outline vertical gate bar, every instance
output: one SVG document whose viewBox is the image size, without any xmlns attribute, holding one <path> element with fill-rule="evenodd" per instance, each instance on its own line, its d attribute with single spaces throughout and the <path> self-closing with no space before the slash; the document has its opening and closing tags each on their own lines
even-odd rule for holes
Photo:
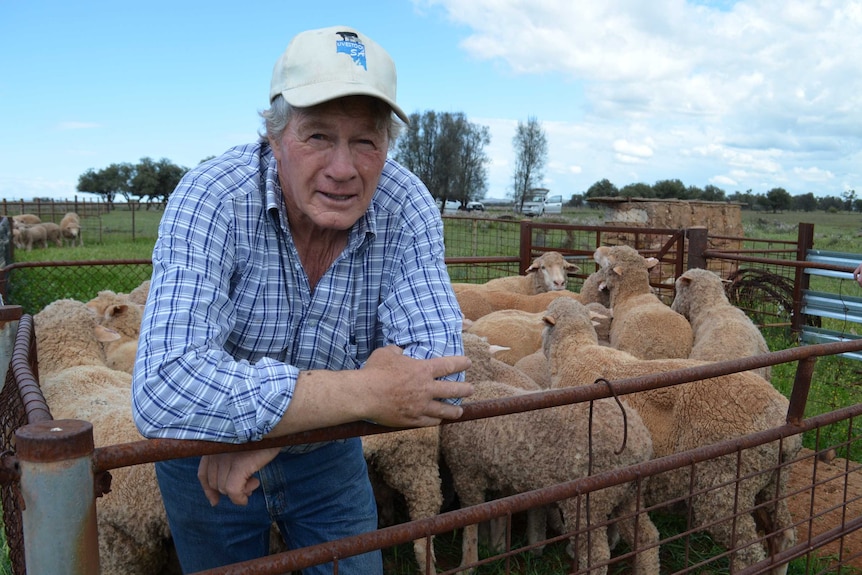
<svg viewBox="0 0 862 575">
<path fill-rule="evenodd" d="M 93 469 L 94 442 L 92 425 L 88 422 L 76 420 L 46 420 L 22 426 L 15 432 L 17 453 L 21 472 L 22 515 L 25 559 L 28 575 L 54 575 L 58 573 L 73 575 L 99 575 L 99 559 Z"/>
</svg>

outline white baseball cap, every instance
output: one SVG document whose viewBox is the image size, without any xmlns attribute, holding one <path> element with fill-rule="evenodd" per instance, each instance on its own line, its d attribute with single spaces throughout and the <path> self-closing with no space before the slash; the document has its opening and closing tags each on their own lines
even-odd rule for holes
<svg viewBox="0 0 862 575">
<path fill-rule="evenodd" d="M 306 31 L 295 36 L 274 66 L 270 92 L 270 102 L 280 93 L 290 105 L 297 107 L 309 107 L 334 99 L 347 96 L 364 95 L 375 97 L 387 103 L 401 120 L 409 124 L 408 115 L 395 103 L 397 78 L 394 62 L 386 51 L 371 39 L 352 28 L 344 26 L 326 28 Z"/>
</svg>

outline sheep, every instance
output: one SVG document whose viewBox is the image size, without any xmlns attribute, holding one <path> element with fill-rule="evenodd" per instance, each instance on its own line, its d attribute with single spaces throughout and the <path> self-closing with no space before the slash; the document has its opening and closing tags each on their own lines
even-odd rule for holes
<svg viewBox="0 0 862 575">
<path fill-rule="evenodd" d="M 80 217 L 74 212 L 69 212 L 64 215 L 60 222 L 61 233 L 64 240 L 71 246 L 83 246 L 83 240 L 81 232 Z"/>
<path fill-rule="evenodd" d="M 548 361 L 541 346 L 534 352 L 521 358 L 513 366 L 528 376 L 543 389 L 548 389 L 552 387 L 550 368 Z M 611 313 L 605 306 L 597 302 L 591 302 L 584 305 L 590 314 L 600 345 L 609 345 L 609 332 Z"/>
<path fill-rule="evenodd" d="M 441 427 L 441 447 L 462 507 L 482 504 L 488 491 L 507 494 L 529 491 L 570 481 L 580 477 L 646 461 L 653 455 L 650 435 L 637 413 L 609 399 L 593 402 L 592 437 L 588 437 L 589 429 L 589 404 L 576 404 L 450 424 Z M 626 517 L 616 522 L 622 538 L 634 548 L 645 550 L 635 558 L 635 573 L 658 573 L 658 532 L 647 515 L 641 512 L 637 517 L 637 534 L 635 529 L 636 487 L 633 483 L 615 486 L 591 493 L 588 506 L 584 496 L 558 501 L 566 531 L 601 524 L 614 517 Z M 572 539 L 580 567 L 609 560 L 610 551 L 606 527 L 599 527 L 588 537 L 583 534 Z M 469 402 L 502 398 L 531 393 L 499 382 L 483 380 L 473 382 L 474 393 Z M 477 524 L 464 527 L 461 567 L 478 561 Z M 623 443 L 623 408 L 627 419 L 627 440 Z M 592 454 L 586 452 L 590 443 L 593 447 Z M 596 573 L 607 573 L 604 566 Z M 623 445 L 622 454 L 614 453 Z"/>
<path fill-rule="evenodd" d="M 101 575 L 145 575 L 161 572 L 170 560 L 170 533 L 166 514 L 161 498 L 153 464 L 143 464 L 111 470 L 111 490 L 97 501 L 97 521 L 99 537 L 100 571 Z M 94 444 L 98 447 L 143 440 L 134 424 L 131 411 L 131 375 L 103 366 L 78 366 L 69 368 L 42 379 L 40 385 L 55 419 L 79 419 L 89 421 L 93 426 Z"/>
<path fill-rule="evenodd" d="M 385 487 L 393 489 L 404 497 L 410 519 L 416 520 L 435 516 L 442 508 L 443 496 L 439 465 L 440 450 L 439 429 L 435 427 L 421 427 L 379 434 L 365 435 L 361 437 L 364 456 L 368 465 L 369 476 L 377 494 Z M 415 557 L 421 573 L 426 575 L 436 573 L 436 562 L 432 536 L 429 559 L 425 538 L 415 540 L 413 545 Z M 431 568 L 426 570 L 426 564 Z"/>
<path fill-rule="evenodd" d="M 657 505 L 704 490 L 689 500 L 693 525 L 707 529 L 716 541 L 730 548 L 740 543 L 748 545 L 732 554 L 732 571 L 737 571 L 767 558 L 765 550 L 758 541 L 758 523 L 771 536 L 768 542 L 773 555 L 795 544 L 796 535 L 784 495 L 788 473 L 773 468 L 779 463 L 792 460 L 801 447 L 801 438 L 797 435 L 783 440 L 741 452 L 737 470 L 737 455 L 733 454 L 698 464 L 694 470 L 679 469 L 651 478 L 644 493 L 647 506 Z M 746 371 L 664 388 L 629 394 L 622 399 L 639 413 L 651 433 L 656 458 L 784 425 L 789 401 L 759 375 Z M 627 352 L 599 344 L 587 310 L 577 302 L 558 300 L 549 306 L 543 338 L 543 349 L 548 359 L 554 388 L 591 384 L 601 377 L 609 381 L 705 365 L 709 362 L 689 359 L 642 360 Z M 777 574 L 786 573 L 786 565 L 772 571 Z M 734 491 L 737 477 L 746 477 Z M 736 517 L 737 509 L 752 510 Z"/>
<path fill-rule="evenodd" d="M 96 447 L 142 440 L 131 415 L 131 375 L 106 367 L 102 344 L 105 337 L 119 338 L 120 334 L 97 323 L 95 314 L 82 302 L 70 299 L 55 300 L 33 317 L 41 388 L 54 419 L 82 419 L 92 423 Z M 143 575 L 160 571 L 169 561 L 169 528 L 152 464 L 120 468 L 112 471 L 111 493 L 97 502 L 97 514 L 101 570 L 102 575 Z"/>
<path fill-rule="evenodd" d="M 146 300 L 148 296 L 150 285 L 150 280 L 145 280 L 137 287 L 132 290 L 128 295 L 129 299 L 131 302 L 142 306 L 146 304 Z"/>
<path fill-rule="evenodd" d="M 729 302 L 724 287 L 724 281 L 715 273 L 708 270 L 695 268 L 687 271 L 675 281 L 676 294 L 670 308 L 688 318 L 693 330 L 693 346 L 688 358 L 712 361 L 717 361 L 759 355 L 770 352 L 769 348 L 761 332 L 751 319 L 739 308 Z M 771 369 L 769 365 L 754 371 L 769 381 L 771 380 Z"/>
<path fill-rule="evenodd" d="M 645 258 L 630 246 L 617 246 L 610 248 L 601 245 L 594 253 L 595 260 L 603 268 L 597 273 L 602 274 L 602 284 L 608 290 L 609 304 L 613 317 L 610 327 L 609 338 L 611 346 L 628 352 L 642 359 L 687 358 L 691 352 L 693 337 L 691 326 L 686 318 L 666 305 L 651 291 L 649 281 L 649 270 L 659 262 L 654 258 Z"/>
<path fill-rule="evenodd" d="M 58 247 L 62 247 L 61 233 L 59 225 L 55 223 L 51 222 L 44 222 L 36 225 L 42 226 L 46 232 L 46 241 L 52 243 Z"/>
<path fill-rule="evenodd" d="M 543 325 L 542 318 L 543 312 L 531 313 L 516 309 L 501 309 L 477 318 L 464 332 L 475 334 L 486 338 L 489 343 L 507 348 L 494 355 L 497 359 L 513 366 L 521 358 L 532 353 L 541 348 Z"/>
<path fill-rule="evenodd" d="M 47 231 L 41 224 L 21 224 L 13 231 L 13 239 L 17 236 L 17 247 L 31 251 L 34 245 L 39 246 L 46 249 L 48 240 Z M 17 230 L 17 234 L 14 233 Z"/>
<path fill-rule="evenodd" d="M 104 347 L 107 366 L 132 374 L 135 363 L 143 311 L 143 306 L 132 302 L 129 295 L 116 293 L 110 290 L 101 290 L 94 299 L 87 301 L 86 306 L 93 311 L 99 324 L 120 334 L 120 338 L 105 343 Z"/>
<path fill-rule="evenodd" d="M 536 382 L 514 367 L 496 358 L 496 356 L 506 348 L 489 343 L 487 338 L 467 332 L 462 335 L 464 354 L 471 359 L 471 366 L 465 371 L 465 381 L 469 382 L 484 380 L 493 380 L 528 391 L 539 391 L 543 389 Z"/>
<path fill-rule="evenodd" d="M 26 213 L 12 216 L 13 228 L 23 224 L 24 225 L 30 225 L 37 224 L 41 223 L 41 219 L 38 215 Z"/>
<path fill-rule="evenodd" d="M 61 299 L 50 303 L 33 316 L 39 371 L 43 377 L 70 367 L 86 365 L 106 366 L 106 357 L 103 344 L 118 340 L 122 337 L 119 333 L 98 324 L 95 314 L 82 302 L 72 299 Z"/>
<path fill-rule="evenodd" d="M 491 279 L 484 283 L 478 284 L 459 282 L 452 282 L 452 288 L 456 294 L 462 291 L 476 289 L 488 289 L 498 291 L 505 291 L 527 295 L 565 290 L 568 282 L 568 271 L 578 271 L 578 266 L 565 260 L 559 252 L 548 251 L 536 258 L 525 270 L 525 275 L 517 275 Z"/>
<path fill-rule="evenodd" d="M 534 295 L 527 295 L 498 290 L 480 289 L 463 289 L 455 293 L 464 318 L 473 321 L 494 311 L 505 309 L 519 309 L 523 311 L 536 313 L 545 310 L 549 302 L 559 297 L 563 297 L 579 299 L 579 294 L 566 290 L 547 292 Z"/>
</svg>

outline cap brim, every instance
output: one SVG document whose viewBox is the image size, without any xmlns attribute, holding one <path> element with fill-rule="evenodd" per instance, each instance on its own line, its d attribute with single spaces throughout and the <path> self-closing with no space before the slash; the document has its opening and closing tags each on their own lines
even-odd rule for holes
<svg viewBox="0 0 862 575">
<path fill-rule="evenodd" d="M 297 107 L 309 107 L 342 97 L 353 96 L 371 96 L 383 101 L 389 106 L 399 119 L 409 125 L 409 119 L 406 113 L 393 101 L 381 92 L 372 88 L 365 84 L 339 81 L 339 82 L 332 81 L 312 84 L 289 89 L 281 92 L 285 100 L 291 105 Z"/>
</svg>

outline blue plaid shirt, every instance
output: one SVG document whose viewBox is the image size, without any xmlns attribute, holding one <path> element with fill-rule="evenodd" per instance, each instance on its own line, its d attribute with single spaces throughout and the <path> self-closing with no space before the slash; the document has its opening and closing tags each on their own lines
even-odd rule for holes
<svg viewBox="0 0 862 575">
<path fill-rule="evenodd" d="M 421 180 L 392 160 L 387 160 L 372 202 L 364 216 L 351 228 L 347 246 L 312 291 L 291 237 L 274 158 L 266 142 L 237 147 L 189 171 L 169 198 L 153 254 L 153 275 L 142 324 L 133 381 L 133 412 L 137 426 L 144 436 L 236 442 L 257 441 L 272 430 L 288 408 L 300 370 L 343 370 L 360 368 L 374 349 L 390 344 L 401 346 L 409 357 L 424 358 L 462 354 L 461 317 L 444 261 L 443 225 L 435 203 Z M 449 377 L 463 381 L 463 373 Z"/>
</svg>

